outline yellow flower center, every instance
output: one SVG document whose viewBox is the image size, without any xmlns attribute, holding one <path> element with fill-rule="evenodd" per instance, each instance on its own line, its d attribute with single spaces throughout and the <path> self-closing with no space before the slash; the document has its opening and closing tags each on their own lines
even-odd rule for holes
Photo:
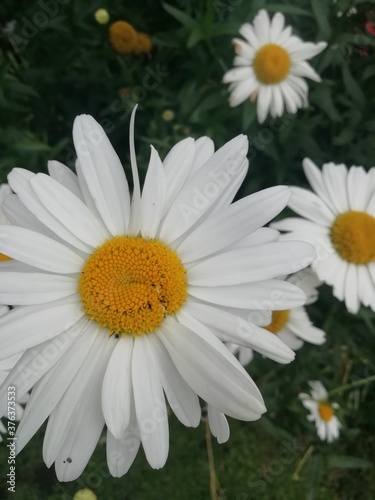
<svg viewBox="0 0 375 500">
<path fill-rule="evenodd" d="M 277 334 L 284 328 L 288 321 L 289 317 L 289 310 L 282 310 L 280 311 L 273 311 L 272 314 L 272 320 L 271 324 L 265 327 L 264 328 L 272 333 Z"/>
<path fill-rule="evenodd" d="M 288 75 L 291 63 L 289 53 L 283 48 L 275 44 L 271 43 L 263 46 L 256 53 L 253 63 L 253 67 L 259 81 L 265 84 L 275 84 L 281 82 Z"/>
<path fill-rule="evenodd" d="M 318 406 L 318 408 L 319 414 L 322 420 L 327 421 L 327 422 L 331 420 L 334 414 L 334 410 L 331 405 L 330 405 L 326 402 L 320 402 Z"/>
<path fill-rule="evenodd" d="M 375 261 L 375 218 L 367 213 L 358 211 L 348 211 L 338 216 L 335 221 L 331 229 L 331 239 L 334 246 L 339 255 L 345 260 L 354 264 L 368 264 Z"/>
<path fill-rule="evenodd" d="M 132 25 L 124 21 L 117 21 L 110 25 L 109 32 L 109 39 L 111 44 L 116 51 L 122 54 L 126 54 L 133 53 L 137 46 L 137 38 L 138 38 L 136 30 L 134 29 Z"/>
<path fill-rule="evenodd" d="M 1 253 L 0 254 L 0 262 L 3 261 L 13 260 L 11 258 L 6 255 L 5 255 Z"/>
<path fill-rule="evenodd" d="M 90 256 L 84 266 L 79 281 L 79 291 L 86 314 L 90 319 L 94 320 L 102 327 L 108 328 L 111 334 L 123 335 L 128 334 L 135 336 L 153 332 L 161 325 L 166 314 L 176 313 L 182 306 L 187 296 L 186 286 L 186 272 L 176 252 L 171 250 L 164 244 L 157 240 L 148 240 L 138 237 L 117 236 L 107 241 Z"/>
<path fill-rule="evenodd" d="M 150 36 L 146 34 L 142 33 L 138 33 L 137 36 L 137 45 L 134 51 L 137 54 L 147 54 L 151 52 L 152 48 L 152 44 Z"/>
</svg>

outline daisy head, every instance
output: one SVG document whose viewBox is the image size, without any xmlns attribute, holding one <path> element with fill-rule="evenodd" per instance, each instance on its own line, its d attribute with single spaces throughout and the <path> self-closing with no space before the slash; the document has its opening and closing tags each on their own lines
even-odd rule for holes
<svg viewBox="0 0 375 500">
<path fill-rule="evenodd" d="M 285 108 L 288 113 L 296 113 L 298 109 L 308 105 L 308 86 L 303 78 L 309 78 L 320 83 L 320 77 L 316 72 L 306 61 L 318 54 L 328 45 L 324 42 L 315 43 L 307 42 L 292 34 L 291 26 L 285 27 L 285 19 L 282 13 L 276 13 L 271 20 L 266 10 L 262 9 L 256 16 L 252 24 L 246 23 L 241 27 L 240 32 L 245 40 L 237 38 L 233 40 L 236 54 L 234 61 L 235 68 L 224 74 L 223 83 L 229 83 L 230 96 L 229 101 L 231 106 L 235 107 L 249 98 L 253 101 L 257 101 L 258 122 L 263 123 L 268 113 L 275 117 L 282 116 Z"/>
<path fill-rule="evenodd" d="M 303 346 L 304 341 L 310 343 L 317 345 L 322 345 L 325 341 L 325 332 L 312 324 L 304 306 L 300 306 L 286 310 L 273 311 L 271 323 L 263 328 L 278 336 L 283 342 L 292 349 L 296 350 Z M 317 300 L 318 293 L 317 288 L 320 284 L 315 273 L 310 268 L 299 271 L 287 278 L 287 281 L 294 284 L 303 290 L 306 295 L 306 300 L 305 305 L 313 303 Z"/>
<path fill-rule="evenodd" d="M 24 353 L 0 389 L 0 416 L 6 411 L 6 386 L 16 385 L 20 397 L 33 387 L 31 397 L 17 431 L 17 451 L 21 450 L 48 418 L 43 450 L 44 460 L 48 467 L 54 463 L 58 479 L 63 481 L 76 479 L 85 468 L 106 423 L 107 429 L 107 460 L 111 475 L 120 476 L 127 473 L 142 443 L 149 464 L 156 469 L 163 467 L 167 459 L 169 447 L 167 401 L 179 420 L 186 426 L 198 427 L 201 416 L 199 397 L 209 405 L 209 425 L 221 443 L 229 437 L 225 414 L 246 421 L 257 420 L 265 410 L 261 394 L 248 374 L 215 334 L 225 324 L 225 339 L 272 353 L 286 362 L 293 360 L 293 352 L 271 334 L 266 338 L 255 324 L 241 322 L 251 309 L 270 310 L 277 299 L 276 308 L 287 309 L 304 303 L 305 295 L 299 288 L 275 277 L 307 266 L 315 257 L 314 247 L 304 242 L 280 242 L 278 231 L 262 227 L 284 208 L 290 196 L 288 187 L 271 188 L 231 203 L 248 170 L 247 152 L 248 142 L 244 136 L 237 137 L 215 152 L 213 142 L 206 137 L 185 139 L 172 148 L 163 161 L 152 146 L 148 170 L 141 190 L 134 147 L 134 112 L 130 129 L 130 155 L 134 189 L 131 195 L 124 170 L 102 127 L 90 115 L 76 117 L 73 129 L 73 137 L 77 154 L 76 174 L 59 162 L 49 162 L 49 176 L 15 168 L 8 177 L 13 193 L 4 200 L 4 210 L 12 225 L 0 226 L 0 251 L 12 257 L 13 261 L 0 263 L 0 301 L 18 306 L 0 319 L 1 358 Z"/>
<path fill-rule="evenodd" d="M 306 418 L 311 422 L 315 422 L 318 436 L 321 440 L 326 440 L 329 444 L 338 438 L 342 425 L 335 414 L 339 406 L 337 403 L 329 401 L 329 397 L 328 393 L 323 385 L 320 381 L 311 381 L 309 384 L 311 388 L 310 394 L 303 393 L 299 394 L 299 397 L 302 401 L 303 406 L 311 412 Z"/>
<path fill-rule="evenodd" d="M 348 310 L 353 313 L 358 312 L 361 303 L 375 311 L 375 167 L 366 172 L 362 167 L 353 166 L 349 168 L 342 164 L 338 165 L 331 163 L 324 164 L 321 171 L 310 159 L 304 159 L 303 166 L 306 176 L 315 193 L 298 187 L 291 188 L 292 196 L 288 206 L 303 218 L 289 218 L 273 223 L 273 227 L 289 232 L 282 239 L 296 239 L 310 242 L 315 246 L 317 253 L 317 260 L 311 265 L 320 279 L 333 287 L 333 295 L 345 303 Z"/>
</svg>

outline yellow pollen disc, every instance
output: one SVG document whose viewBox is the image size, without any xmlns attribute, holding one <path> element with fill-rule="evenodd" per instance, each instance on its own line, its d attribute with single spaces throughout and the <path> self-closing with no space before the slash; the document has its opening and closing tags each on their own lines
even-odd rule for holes
<svg viewBox="0 0 375 500">
<path fill-rule="evenodd" d="M 282 310 L 280 311 L 273 311 L 272 314 L 272 321 L 270 325 L 264 327 L 264 328 L 272 333 L 277 334 L 284 328 L 288 321 L 289 317 L 289 310 Z"/>
<path fill-rule="evenodd" d="M 331 405 L 330 405 L 326 402 L 320 402 L 318 406 L 319 414 L 322 420 L 327 421 L 327 422 L 331 420 L 334 414 L 334 410 Z"/>
<path fill-rule="evenodd" d="M 134 336 L 155 331 L 161 324 L 166 314 L 176 313 L 182 306 L 187 296 L 186 285 L 186 272 L 177 254 L 158 240 L 148 240 L 138 237 L 117 236 L 107 241 L 90 256 L 84 266 L 79 281 L 79 291 L 86 314 L 90 319 L 94 320 L 102 327 L 108 328 L 112 334 L 124 335 L 129 333 Z"/>
<path fill-rule="evenodd" d="M 368 264 L 375 261 L 375 218 L 368 213 L 357 211 L 348 211 L 338 216 L 335 221 L 331 229 L 331 239 L 334 246 L 339 255 L 345 260 L 351 263 L 358 264 Z"/>
<path fill-rule="evenodd" d="M 0 254 L 0 262 L 3 261 L 5 261 L 12 260 L 10 256 L 9 258 L 8 256 L 1 253 Z"/>
<path fill-rule="evenodd" d="M 291 61 L 289 54 L 285 49 L 275 44 L 271 43 L 263 46 L 256 53 L 253 63 L 253 67 L 259 81 L 265 84 L 275 84 L 280 82 L 285 79 L 289 72 Z"/>
</svg>

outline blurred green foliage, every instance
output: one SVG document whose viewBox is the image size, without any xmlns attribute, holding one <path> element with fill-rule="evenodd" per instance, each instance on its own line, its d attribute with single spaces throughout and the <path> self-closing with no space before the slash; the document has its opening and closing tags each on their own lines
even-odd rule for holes
<svg viewBox="0 0 375 500">
<path fill-rule="evenodd" d="M 136 133 L 139 166 L 144 172 L 148 163 L 150 142 L 164 155 L 175 142 L 186 136 L 209 135 L 218 147 L 240 132 L 249 135 L 251 167 L 241 191 L 241 196 L 279 183 L 305 185 L 300 163 L 306 155 L 318 164 L 327 161 L 371 167 L 374 163 L 375 143 L 375 38 L 365 31 L 365 22 L 375 20 L 375 2 L 340 0 L 299 0 L 294 4 L 281 0 L 276 4 L 258 0 L 231 0 L 121 1 L 41 0 L 37 2 L 2 0 L 0 10 L 0 181 L 5 183 L 7 173 L 15 166 L 43 172 L 49 159 L 57 159 L 73 167 L 75 158 L 71 136 L 72 119 L 79 113 L 89 113 L 101 122 L 129 173 L 128 126 L 130 111 L 139 102 Z M 328 287 L 323 287 L 319 301 L 308 309 L 314 323 L 327 331 L 327 343 L 321 347 L 305 345 L 290 366 L 283 366 L 257 356 L 249 368 L 265 399 L 269 414 L 258 423 L 231 422 L 232 436 L 227 444 L 214 447 L 217 473 L 221 486 L 219 498 L 242 500 L 257 498 L 272 499 L 352 499 L 375 498 L 373 461 L 375 454 L 373 423 L 375 411 L 374 385 L 357 382 L 375 375 L 375 315 L 363 308 L 357 316 L 347 313 L 343 304 L 334 299 Z M 231 41 L 244 21 L 251 21 L 261 7 L 284 13 L 297 34 L 307 41 L 328 41 L 328 48 L 311 62 L 324 79 L 321 84 L 310 82 L 310 106 L 296 115 L 268 121 L 261 126 L 257 123 L 254 105 L 249 102 L 232 110 L 227 103 L 228 90 L 221 82 L 224 72 L 232 66 L 233 52 Z M 105 461 L 105 446 L 101 443 L 82 478 L 70 484 L 57 484 L 53 470 L 46 470 L 41 457 L 41 431 L 17 460 L 17 499 L 70 499 L 76 490 L 90 484 L 90 477 L 103 478 L 91 487 L 100 498 L 142 500 L 209 498 L 209 483 L 204 424 L 198 430 L 184 429 L 171 418 L 171 457 L 162 471 L 151 471 L 141 453 L 126 477 L 111 479 L 105 470 L 103 477 L 96 471 Z M 307 380 L 319 379 L 330 389 L 352 384 L 334 395 L 341 407 L 339 417 L 345 424 L 339 442 L 330 445 L 320 443 L 297 397 L 298 393 L 307 390 Z M 152 37 L 153 49 L 150 56 L 124 56 L 114 53 L 108 41 L 108 25 L 99 25 L 94 18 L 95 9 L 102 7 L 108 9 L 112 21 L 124 19 Z M 286 442 L 299 449 L 290 464 L 282 465 L 280 458 Z M 6 471 L 6 452 L 0 448 L 0 469 Z M 164 110 L 174 111 L 173 121 L 162 120 Z M 6 494 L 6 484 L 1 476 L 0 496 Z M 348 9 L 355 4 L 357 14 L 347 16 Z"/>
</svg>

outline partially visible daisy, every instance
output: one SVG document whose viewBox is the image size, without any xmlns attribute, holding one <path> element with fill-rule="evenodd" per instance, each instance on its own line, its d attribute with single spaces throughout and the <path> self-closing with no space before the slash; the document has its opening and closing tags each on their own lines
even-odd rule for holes
<svg viewBox="0 0 375 500">
<path fill-rule="evenodd" d="M 353 166 L 348 169 L 344 164 L 325 163 L 321 170 L 308 158 L 302 162 L 305 174 L 316 194 L 306 189 L 295 187 L 291 188 L 292 195 L 288 206 L 303 218 L 287 218 L 272 224 L 275 228 L 289 232 L 281 238 L 311 242 L 317 250 L 317 258 L 311 265 L 320 279 L 333 287 L 333 295 L 345 303 L 348 310 L 353 313 L 358 312 L 361 303 L 375 311 L 375 166 L 367 172 L 361 167 Z"/>
<path fill-rule="evenodd" d="M 308 86 L 303 78 L 309 78 L 319 83 L 322 79 L 306 61 L 318 54 L 326 48 L 326 42 L 313 43 L 304 41 L 300 38 L 292 34 L 292 28 L 284 26 L 285 19 L 282 13 L 276 13 L 271 20 L 266 10 L 261 9 L 254 19 L 253 24 L 245 23 L 240 29 L 240 33 L 246 40 L 235 38 L 233 41 L 236 54 L 234 61 L 235 68 L 224 74 L 223 83 L 230 83 L 229 89 L 231 93 L 229 98 L 230 106 L 235 107 L 249 98 L 253 101 L 257 101 L 258 122 L 263 123 L 268 113 L 275 117 L 283 116 L 284 108 L 290 113 L 296 113 L 298 108 L 307 107 L 308 103 Z"/>
<path fill-rule="evenodd" d="M 310 269 L 303 270 L 288 277 L 287 281 L 293 283 L 304 291 L 306 295 L 306 301 L 304 305 L 286 310 L 272 312 L 272 322 L 264 328 L 278 336 L 287 346 L 294 350 L 301 348 L 304 342 L 320 345 L 325 342 L 325 332 L 312 324 L 304 306 L 312 303 L 316 301 L 318 296 L 317 288 L 321 283 L 317 278 L 316 274 Z"/>
<path fill-rule="evenodd" d="M 304 342 L 320 345 L 325 342 L 325 332 L 312 324 L 305 309 L 305 305 L 311 304 L 317 300 L 318 294 L 317 288 L 321 283 L 314 272 L 309 268 L 300 271 L 288 277 L 286 281 L 294 284 L 304 291 L 306 298 L 304 305 L 286 310 L 273 310 L 267 320 L 257 324 L 253 318 L 252 322 L 263 328 L 264 334 L 268 332 L 273 334 L 288 347 L 294 351 L 302 347 Z M 241 364 L 245 367 L 253 358 L 253 349 L 248 346 L 243 346 L 233 343 L 228 343 L 227 346 L 230 351 L 237 356 Z M 266 356 L 278 361 L 272 353 L 271 356 Z M 256 348 L 257 352 L 262 352 Z"/>
<path fill-rule="evenodd" d="M 0 265 L 0 301 L 18 306 L 0 319 L 1 358 L 25 352 L 0 389 L 0 416 L 6 411 L 6 386 L 16 384 L 19 396 L 34 388 L 17 431 L 17 452 L 24 447 L 43 423 L 48 419 L 43 447 L 43 459 L 49 468 L 54 463 L 58 480 L 74 480 L 81 474 L 94 450 L 105 424 L 107 428 L 107 459 L 111 474 L 117 477 L 126 473 L 134 460 L 141 443 L 149 464 L 156 469 L 164 467 L 169 451 L 169 432 L 166 400 L 181 423 L 189 427 L 198 427 L 201 416 L 199 397 L 209 405 L 209 421 L 212 432 L 221 442 L 229 437 L 225 414 L 246 421 L 257 420 L 266 410 L 260 392 L 247 372 L 216 336 L 211 325 L 225 321 L 229 339 L 274 355 L 286 362 L 293 360 L 293 352 L 274 336 L 248 323 L 242 330 L 237 321 L 251 309 L 285 309 L 304 304 L 305 294 L 296 285 L 274 278 L 306 267 L 315 257 L 314 247 L 304 242 L 280 242 L 278 231 L 262 227 L 284 208 L 291 195 L 285 186 L 270 188 L 232 203 L 248 169 L 246 136 L 240 135 L 215 152 L 213 142 L 206 137 L 196 140 L 188 138 L 177 144 L 162 161 L 153 146 L 144 184 L 141 191 L 134 146 L 134 112 L 130 129 L 130 151 L 134 190 L 131 195 L 122 165 L 103 129 L 91 116 L 83 115 L 76 118 L 73 128 L 73 137 L 77 155 L 77 175 L 58 162 L 49 163 L 49 176 L 15 168 L 7 178 L 14 193 L 5 198 L 4 208 L 12 226 L 0 226 L 0 250 L 14 259 Z M 41 369 L 33 369 L 39 360 Z"/>
<path fill-rule="evenodd" d="M 320 381 L 310 381 L 309 383 L 311 390 L 310 394 L 300 393 L 299 397 L 302 401 L 303 406 L 310 411 L 310 415 L 307 416 L 307 420 L 311 422 L 315 422 L 318 436 L 322 441 L 326 440 L 329 444 L 338 438 L 342 427 L 341 423 L 335 414 L 335 411 L 340 407 L 337 403 L 329 401 L 329 397 L 328 393 L 323 385 Z"/>
<path fill-rule="evenodd" d="M 0 386 L 8 376 L 9 372 L 15 365 L 20 358 L 22 354 L 18 354 L 0 361 Z M 28 400 L 29 396 L 27 392 L 21 399 L 17 398 L 17 389 L 15 389 L 15 393 L 16 401 L 15 407 L 9 406 L 10 409 L 15 410 L 15 418 L 18 422 L 20 420 L 23 414 L 23 408 L 20 403 L 25 404 Z M 6 434 L 7 430 L 5 426 L 0 419 L 0 444 L 3 440 L 2 434 Z M 9 311 L 9 307 L 0 305 L 0 317 L 4 315 Z"/>
<path fill-rule="evenodd" d="M 134 53 L 137 47 L 138 41 L 138 34 L 134 27 L 129 23 L 122 20 L 118 20 L 111 24 L 109 28 L 109 40 L 112 46 L 115 51 L 121 54 L 129 54 Z"/>
</svg>

